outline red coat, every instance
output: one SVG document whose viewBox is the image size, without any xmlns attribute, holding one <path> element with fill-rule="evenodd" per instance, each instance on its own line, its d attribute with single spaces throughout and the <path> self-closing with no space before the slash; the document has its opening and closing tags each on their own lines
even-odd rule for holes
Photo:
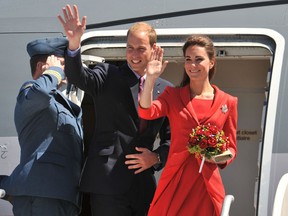
<svg viewBox="0 0 288 216">
<path fill-rule="evenodd" d="M 220 215 L 223 201 L 225 196 L 225 192 L 221 177 L 218 168 L 224 168 L 235 159 L 237 151 L 236 144 L 237 110 L 237 98 L 230 95 L 222 91 L 213 85 L 215 92 L 214 100 L 210 110 L 200 123 L 190 101 L 190 94 L 189 85 L 179 88 L 168 87 L 158 99 L 154 101 L 149 109 L 143 109 L 139 107 L 139 116 L 146 119 L 154 119 L 163 116 L 168 116 L 170 122 L 171 132 L 171 143 L 168 160 L 159 181 L 149 212 L 148 216 L 191 216 L 204 216 Z M 189 135 L 192 129 L 201 124 L 208 124 L 208 123 L 224 130 L 225 135 L 229 137 L 230 143 L 229 149 L 233 153 L 234 157 L 222 165 L 218 165 L 206 162 L 200 174 L 199 171 L 201 160 L 196 158 L 188 152 L 187 147 Z"/>
</svg>

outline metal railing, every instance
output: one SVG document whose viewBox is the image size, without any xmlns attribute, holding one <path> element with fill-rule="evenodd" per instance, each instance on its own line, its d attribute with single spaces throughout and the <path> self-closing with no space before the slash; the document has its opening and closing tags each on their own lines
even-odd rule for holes
<svg viewBox="0 0 288 216">
<path fill-rule="evenodd" d="M 229 216 L 230 207 L 232 202 L 234 202 L 234 196 L 232 195 L 226 195 L 223 203 L 221 214 L 221 216 Z"/>
<path fill-rule="evenodd" d="M 6 194 L 5 190 L 1 189 L 0 190 L 0 199 L 4 198 Z"/>
<path fill-rule="evenodd" d="M 273 216 L 287 216 L 288 214 L 288 172 L 281 177 L 281 178 L 277 187 L 277 188 L 274 200 L 273 211 Z"/>
</svg>

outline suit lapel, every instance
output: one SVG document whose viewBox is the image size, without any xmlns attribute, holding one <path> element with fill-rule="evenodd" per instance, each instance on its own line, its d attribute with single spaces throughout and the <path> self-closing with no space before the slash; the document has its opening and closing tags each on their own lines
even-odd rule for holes
<svg viewBox="0 0 288 216">
<path fill-rule="evenodd" d="M 130 87 L 130 89 L 132 96 L 134 104 L 135 109 L 138 115 L 138 94 L 139 84 L 137 84 L 135 85 Z"/>
<path fill-rule="evenodd" d="M 124 82 L 125 88 L 128 88 L 130 96 L 126 94 L 124 100 L 127 100 L 129 108 L 129 111 L 130 109 L 132 113 L 131 113 L 133 117 L 138 118 L 138 95 L 139 83 L 137 78 L 134 74 L 130 69 L 126 62 L 120 69 L 120 77 L 123 78 Z"/>
<path fill-rule="evenodd" d="M 139 81 L 138 79 L 133 72 L 126 63 L 126 64 L 120 67 L 120 77 L 123 78 L 125 85 L 129 88 L 130 92 L 130 96 L 127 95 L 124 99 L 128 101 L 129 110 L 131 110 L 131 115 L 137 119 L 139 118 L 138 113 L 138 97 L 139 85 Z M 156 80 L 155 83 L 153 91 L 153 99 L 156 99 L 161 93 L 161 84 L 159 80 Z"/>
<path fill-rule="evenodd" d="M 159 80 L 156 80 L 155 83 L 153 90 L 153 100 L 155 100 L 161 93 L 161 91 L 160 86 L 161 88 Z"/>
</svg>

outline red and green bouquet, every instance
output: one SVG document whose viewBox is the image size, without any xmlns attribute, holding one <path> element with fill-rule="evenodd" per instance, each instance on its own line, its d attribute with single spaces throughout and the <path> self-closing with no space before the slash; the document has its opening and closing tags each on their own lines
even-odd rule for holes
<svg viewBox="0 0 288 216">
<path fill-rule="evenodd" d="M 195 154 L 195 157 L 202 157 L 202 164 L 201 164 L 203 167 L 204 159 L 206 158 L 210 159 L 227 151 L 229 146 L 229 138 L 225 135 L 224 131 L 217 128 L 218 127 L 209 123 L 206 125 L 200 125 L 193 129 L 189 135 L 189 139 L 187 149 L 188 147 L 188 151 L 192 154 Z M 199 171 L 200 173 L 202 169 L 202 167 L 201 166 Z"/>
</svg>

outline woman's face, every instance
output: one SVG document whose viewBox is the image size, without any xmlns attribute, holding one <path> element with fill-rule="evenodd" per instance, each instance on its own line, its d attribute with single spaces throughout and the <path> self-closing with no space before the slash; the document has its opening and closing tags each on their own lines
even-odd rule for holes
<svg viewBox="0 0 288 216">
<path fill-rule="evenodd" d="M 185 64 L 184 65 L 185 71 L 188 76 L 191 80 L 200 80 L 204 81 L 205 79 L 209 80 L 209 71 L 214 65 L 214 60 L 210 60 L 207 53 L 205 48 L 195 45 L 194 45 L 187 48 L 185 53 L 184 60 Z"/>
</svg>

